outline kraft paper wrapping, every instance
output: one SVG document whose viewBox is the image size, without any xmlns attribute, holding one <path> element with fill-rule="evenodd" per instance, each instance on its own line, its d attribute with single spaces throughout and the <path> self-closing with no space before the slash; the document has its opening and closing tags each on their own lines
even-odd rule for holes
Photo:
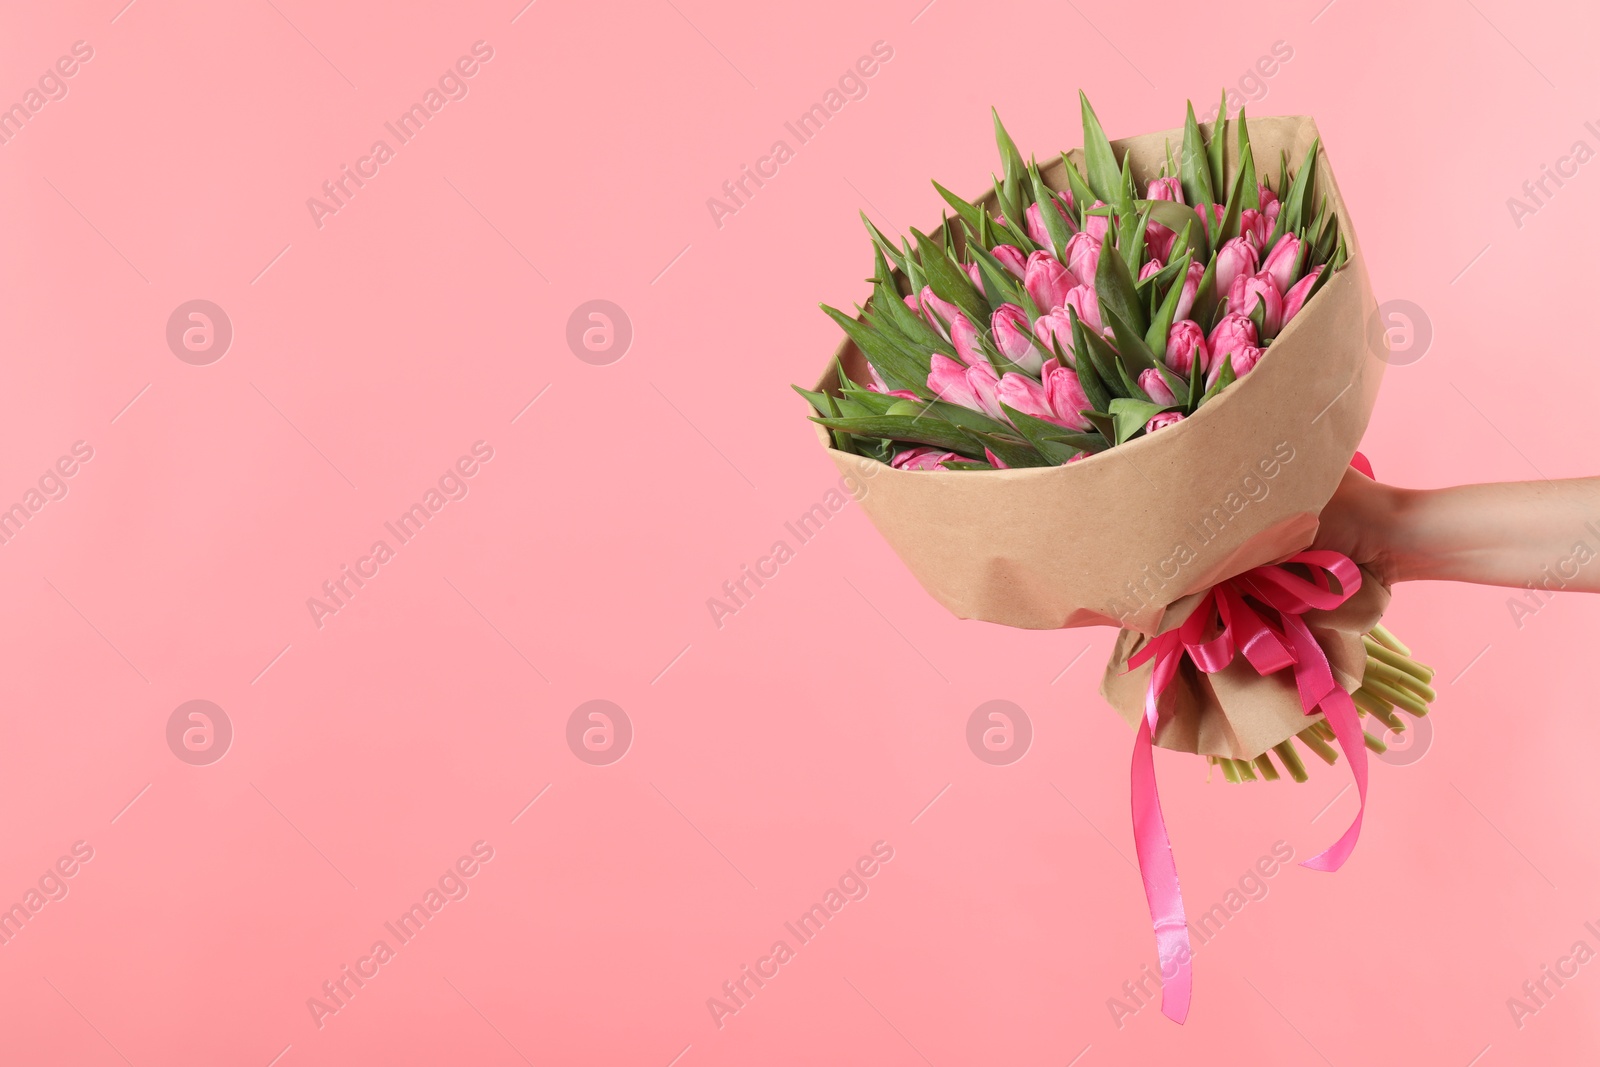
<svg viewBox="0 0 1600 1067">
<path fill-rule="evenodd" d="M 1272 343 L 1254 370 L 1181 423 L 1070 465 L 988 472 L 898 471 L 870 458 L 828 449 L 841 472 L 872 480 L 861 506 L 929 594 L 958 616 L 1033 630 L 1106 624 L 1154 633 L 1168 604 L 1247 569 L 1287 557 L 1312 543 L 1319 512 L 1333 493 L 1367 426 L 1385 364 L 1369 349 L 1366 322 L 1375 305 L 1365 264 L 1324 151 L 1316 157 L 1316 193 L 1334 208 L 1351 257 Z M 1283 150 L 1297 166 L 1318 134 L 1309 117 L 1250 119 L 1251 136 L 1262 178 L 1275 174 Z M 1181 145 L 1180 129 L 1112 142 L 1119 155 L 1130 152 L 1139 182 L 1157 174 L 1167 143 Z M 866 381 L 864 358 L 847 339 L 835 354 L 853 380 Z M 1054 188 L 1064 185 L 1059 159 L 1043 175 Z M 832 364 L 817 389 L 838 391 Z M 993 192 L 977 202 L 994 211 Z"/>
<path fill-rule="evenodd" d="M 1137 721 L 1150 668 L 1114 678 L 1140 639 L 1181 619 L 1179 603 L 1244 570 L 1282 560 L 1312 544 L 1320 512 L 1335 491 L 1367 427 L 1386 364 L 1369 345 L 1367 325 L 1376 303 L 1352 222 L 1323 148 L 1316 157 L 1316 198 L 1328 197 L 1350 258 L 1279 335 L 1253 370 L 1184 421 L 1070 465 L 982 472 L 896 470 L 871 458 L 835 451 L 824 428 L 817 431 L 839 469 L 871 485 L 860 505 L 927 592 L 957 616 L 1033 630 L 1108 624 L 1123 629 L 1103 692 L 1130 723 Z M 1287 673 L 1261 678 L 1241 659 L 1222 673 L 1175 684 L 1155 742 L 1162 747 L 1250 759 L 1309 725 Z M 1371 580 L 1358 597 L 1317 630 L 1348 689 L 1358 686 L 1365 659 L 1359 637 L 1380 615 L 1388 593 Z M 1283 152 L 1296 167 L 1319 134 L 1309 116 L 1250 119 L 1251 138 L 1261 180 L 1276 178 Z M 1130 154 L 1139 184 L 1157 175 L 1168 145 L 1181 146 L 1181 129 L 1113 141 L 1115 151 Z M 864 357 L 847 338 L 835 356 L 855 382 L 867 381 Z M 1059 159 L 1042 174 L 1054 189 L 1066 186 Z M 837 393 L 837 373 L 832 362 L 817 389 Z M 1230 172 L 1235 163 L 1236 138 L 1230 127 L 1227 150 Z M 975 202 L 995 212 L 993 191 Z M 1068 154 L 1081 165 L 1081 149 Z"/>
</svg>

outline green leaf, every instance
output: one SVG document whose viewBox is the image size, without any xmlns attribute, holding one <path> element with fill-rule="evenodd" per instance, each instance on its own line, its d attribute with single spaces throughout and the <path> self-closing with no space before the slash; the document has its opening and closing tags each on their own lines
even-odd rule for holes
<svg viewBox="0 0 1600 1067">
<path fill-rule="evenodd" d="M 1068 187 L 1074 202 L 1075 224 L 1082 225 L 1083 214 L 1093 203 L 1096 198 L 1076 165 L 1065 152 L 1060 155 L 1068 180 Z"/>
<path fill-rule="evenodd" d="M 1055 206 L 1056 202 L 1053 193 L 1045 184 L 1035 164 L 1029 164 L 1028 173 L 1036 203 L 1039 205 L 1044 227 L 1058 257 L 1064 257 L 1070 234 L 1066 220 Z"/>
<path fill-rule="evenodd" d="M 1180 184 L 1184 191 L 1186 203 L 1197 208 L 1208 206 L 1215 200 L 1204 140 L 1194 114 L 1193 105 L 1189 102 L 1180 157 Z"/>
<path fill-rule="evenodd" d="M 1214 257 L 1208 264 L 1199 284 L 1194 302 L 1189 315 L 1209 333 L 1209 328 L 1212 324 L 1211 317 L 1218 304 L 1219 296 L 1216 290 L 1215 261 Z"/>
<path fill-rule="evenodd" d="M 908 239 L 902 238 L 903 253 L 902 258 L 902 269 L 907 278 L 911 294 L 919 294 L 926 284 L 926 278 L 920 267 L 912 250 Z"/>
<path fill-rule="evenodd" d="M 1041 455 L 1053 465 L 1065 463 L 1080 450 L 1064 445 L 1052 436 L 1061 434 L 1064 428 L 1058 424 L 1033 416 L 1002 403 L 1002 408 L 1015 427 Z"/>
<path fill-rule="evenodd" d="M 1238 152 L 1241 168 L 1245 174 L 1242 190 L 1241 210 L 1260 210 L 1261 205 L 1258 179 L 1246 119 L 1246 109 L 1242 107 L 1237 117 L 1238 127 Z"/>
<path fill-rule="evenodd" d="M 1103 242 L 1095 279 L 1095 288 L 1102 309 L 1110 308 L 1122 316 L 1126 322 L 1142 334 L 1148 327 L 1147 314 L 1137 294 L 1134 277 L 1124 259 L 1112 247 L 1109 229 Z"/>
<path fill-rule="evenodd" d="M 939 400 L 935 400 L 921 409 L 926 413 L 948 422 L 963 429 L 991 433 L 1011 433 L 1010 427 L 982 412 L 960 405 Z"/>
<path fill-rule="evenodd" d="M 974 431 L 970 435 L 983 446 L 987 448 L 1008 467 L 1015 468 L 1049 466 L 1055 465 L 1024 439 L 1008 434 L 989 434 Z"/>
<path fill-rule="evenodd" d="M 1086 411 L 1081 414 L 1090 422 L 1107 442 L 1115 441 L 1115 424 L 1112 416 L 1104 412 L 1094 411 Z"/>
<path fill-rule="evenodd" d="M 1191 415 L 1198 407 L 1202 398 L 1204 390 L 1203 381 L 1205 376 L 1197 362 L 1191 369 L 1184 412 Z"/>
<path fill-rule="evenodd" d="M 1152 417 L 1167 409 L 1163 406 L 1147 400 L 1121 398 L 1111 401 L 1111 415 L 1114 427 L 1116 444 L 1123 444 L 1140 432 Z"/>
<path fill-rule="evenodd" d="M 1013 198 L 1025 208 L 1027 199 L 1031 194 L 1023 158 L 1012 139 L 1005 129 L 996 109 L 992 109 L 995 137 L 1003 165 L 1005 188 L 1009 201 Z"/>
<path fill-rule="evenodd" d="M 1232 363 L 1232 353 L 1230 352 L 1224 358 L 1224 362 L 1216 382 L 1207 389 L 1196 405 L 1196 407 L 1202 406 L 1235 381 L 1236 377 Z"/>
<path fill-rule="evenodd" d="M 924 396 L 932 396 L 926 384 L 926 371 L 918 378 L 920 368 L 894 342 L 872 324 L 863 322 L 826 305 L 821 308 L 843 329 L 891 389 L 912 391 Z"/>
<path fill-rule="evenodd" d="M 863 210 L 859 215 L 869 232 L 875 245 L 904 273 L 905 269 L 905 260 L 903 255 L 876 226 Z"/>
<path fill-rule="evenodd" d="M 1219 250 L 1226 241 L 1239 235 L 1241 212 L 1241 185 L 1245 174 L 1242 169 L 1237 172 L 1229 189 L 1223 217 L 1216 231 L 1215 242 Z"/>
<path fill-rule="evenodd" d="M 1165 295 L 1157 309 L 1145 334 L 1145 343 L 1158 363 L 1163 362 L 1166 354 L 1167 340 L 1181 294 L 1191 258 L 1187 253 L 1180 259 L 1175 260 L 1160 273 L 1175 269 Z M 1159 273 L 1155 280 L 1161 279 Z"/>
<path fill-rule="evenodd" d="M 1074 363 L 1069 367 L 1076 375 L 1092 410 L 1104 411 L 1109 404 L 1112 394 L 1095 368 L 1093 358 L 1087 355 Z M 1075 324 L 1074 329 L 1075 338 L 1075 351 L 1083 351 L 1087 346 L 1087 342 L 1079 342 L 1076 335 L 1084 329 Z M 1062 357 L 1061 362 L 1063 366 L 1067 366 L 1069 362 Z M 1085 348 L 1076 348 L 1081 343 Z M 1071 316 L 1075 320 L 1075 315 Z"/>
<path fill-rule="evenodd" d="M 1014 208 L 1008 203 L 1007 195 L 997 179 L 993 185 L 997 203 L 1006 217 L 1006 221 L 991 220 L 998 234 L 1003 235 L 1007 238 L 999 243 L 1012 243 L 1026 255 L 1042 247 L 1026 233 L 1025 207 L 1019 203 Z"/>
<path fill-rule="evenodd" d="M 1097 432 L 1091 433 L 1058 433 L 1050 439 L 1082 452 L 1097 453 L 1105 450 L 1110 447 L 1109 441 Z"/>
<path fill-rule="evenodd" d="M 1084 368 L 1085 364 L 1096 378 L 1107 398 L 1127 395 L 1117 369 L 1118 360 L 1115 351 L 1093 330 L 1089 328 L 1078 318 L 1074 309 L 1069 305 L 1068 309 L 1074 338 L 1075 366 L 1082 383 L 1085 378 Z M 1085 384 L 1086 393 L 1097 410 L 1106 410 L 1090 392 Z"/>
<path fill-rule="evenodd" d="M 808 390 L 796 385 L 791 385 L 792 389 L 807 400 L 819 415 L 826 416 L 833 414 L 826 394 L 819 391 Z"/>
<path fill-rule="evenodd" d="M 982 447 L 964 430 L 929 416 L 915 417 L 896 415 L 819 418 L 812 419 L 829 428 L 866 436 L 891 438 L 897 440 L 929 445 L 971 456 L 982 456 Z"/>
<path fill-rule="evenodd" d="M 1141 334 L 1133 329 L 1120 314 L 1113 310 L 1102 307 L 1102 313 L 1107 317 L 1117 341 L 1117 351 L 1120 362 L 1136 380 L 1139 373 L 1157 366 L 1157 359 Z"/>
<path fill-rule="evenodd" d="M 1228 123 L 1227 112 L 1227 91 L 1223 88 L 1217 116 L 1207 143 L 1207 160 L 1213 190 L 1222 190 L 1227 184 L 1225 166 L 1225 152 Z"/>
<path fill-rule="evenodd" d="M 989 322 L 991 311 L 981 294 L 975 289 L 966 273 L 955 265 L 942 248 L 926 235 L 912 227 L 912 233 L 918 243 L 921 267 L 927 276 L 927 282 L 937 296 L 956 305 L 976 324 Z"/>
<path fill-rule="evenodd" d="M 1146 209 L 1135 212 L 1131 210 L 1121 216 L 1118 237 L 1118 247 L 1130 272 L 1137 283 L 1137 275 L 1141 267 L 1145 249 L 1145 240 L 1150 214 Z"/>
<path fill-rule="evenodd" d="M 1314 184 L 1315 161 L 1320 145 L 1320 137 L 1313 141 L 1299 169 L 1295 174 L 1281 205 L 1278 220 L 1266 246 L 1270 249 L 1284 232 L 1297 232 L 1301 226 L 1304 207 Z"/>
<path fill-rule="evenodd" d="M 1121 171 L 1112 148 L 1096 115 L 1085 93 L 1080 89 L 1080 98 L 1088 185 L 1098 199 L 1114 205 L 1120 201 Z"/>
<path fill-rule="evenodd" d="M 981 221 L 985 214 L 982 209 L 962 198 L 944 187 L 936 181 L 932 181 L 934 187 L 948 204 L 953 208 L 974 234 L 980 233 Z"/>
</svg>

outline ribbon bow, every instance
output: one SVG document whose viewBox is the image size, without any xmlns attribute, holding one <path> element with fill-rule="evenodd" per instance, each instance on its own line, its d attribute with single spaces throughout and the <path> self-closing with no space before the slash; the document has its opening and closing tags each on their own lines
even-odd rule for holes
<svg viewBox="0 0 1600 1067">
<path fill-rule="evenodd" d="M 1155 931 L 1163 984 L 1162 1013 L 1181 1024 L 1187 1016 L 1192 991 L 1191 951 L 1186 917 L 1170 841 L 1159 802 L 1152 757 L 1153 733 L 1159 722 L 1158 699 L 1174 679 L 1185 656 L 1206 674 L 1224 670 L 1239 653 L 1263 676 L 1291 667 L 1306 715 L 1322 710 L 1352 768 L 1361 808 L 1343 835 L 1326 850 L 1301 864 L 1319 871 L 1338 871 L 1355 847 L 1364 814 L 1369 774 L 1364 740 L 1353 699 L 1334 679 L 1327 657 L 1301 616 L 1309 610 L 1337 608 L 1361 587 L 1362 574 L 1350 558 L 1332 550 L 1307 550 L 1280 564 L 1258 567 L 1214 586 L 1180 627 L 1154 637 L 1128 661 L 1130 669 L 1153 660 L 1154 665 L 1132 758 L 1131 779 L 1133 828 L 1141 873 Z M 1288 566 L 1297 564 L 1309 569 L 1309 579 Z"/>
</svg>

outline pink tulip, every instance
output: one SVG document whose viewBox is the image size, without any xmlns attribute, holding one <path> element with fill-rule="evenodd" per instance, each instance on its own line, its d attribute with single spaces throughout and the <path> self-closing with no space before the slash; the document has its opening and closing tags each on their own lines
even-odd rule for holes
<svg viewBox="0 0 1600 1067">
<path fill-rule="evenodd" d="M 1192 309 L 1200 284 L 1205 272 L 1205 268 L 1197 262 L 1191 261 L 1186 273 L 1181 292 L 1174 313 L 1174 321 L 1182 320 L 1187 317 Z"/>
<path fill-rule="evenodd" d="M 991 250 L 991 254 L 1011 273 L 1020 280 L 1025 277 L 1026 261 L 1022 251 L 1013 245 L 997 245 Z"/>
<path fill-rule="evenodd" d="M 998 397 L 1004 404 L 1025 414 L 1060 425 L 1066 425 L 1058 419 L 1049 402 L 1045 385 L 1029 376 L 1017 373 L 1008 373 L 1001 377 L 998 389 Z"/>
<path fill-rule="evenodd" d="M 919 311 L 927 322 L 932 326 L 946 339 L 950 339 L 949 326 L 961 312 L 956 304 L 940 299 L 929 286 L 924 286 L 920 294 L 919 301 L 914 302 L 910 296 L 906 298 L 907 304 L 914 310 Z"/>
<path fill-rule="evenodd" d="M 1058 344 L 1062 352 L 1075 356 L 1072 333 L 1069 316 L 1063 307 L 1037 318 L 1033 326 L 1035 336 L 1046 349 L 1053 351 L 1052 339 Z"/>
<path fill-rule="evenodd" d="M 1025 211 L 1026 230 L 1029 236 L 1037 243 L 1049 248 L 1053 254 L 1057 251 L 1044 224 L 1044 220 L 1040 204 L 1031 204 Z M 1053 205 L 1064 221 L 1068 218 L 1066 212 L 1059 203 L 1052 201 Z M 1072 230 L 1072 224 L 1068 221 L 1067 230 Z"/>
<path fill-rule="evenodd" d="M 1215 264 L 1215 274 L 1216 292 L 1224 294 L 1229 292 L 1235 278 L 1242 274 L 1249 275 L 1254 274 L 1258 268 L 1258 256 L 1256 251 L 1244 238 L 1233 238 L 1224 243 L 1216 255 Z"/>
<path fill-rule="evenodd" d="M 1147 422 L 1145 428 L 1146 434 L 1152 434 L 1159 430 L 1180 422 L 1184 419 L 1184 415 L 1178 412 L 1164 412 L 1156 415 Z"/>
<path fill-rule="evenodd" d="M 1259 197 L 1262 212 L 1275 223 L 1281 210 L 1281 206 L 1275 192 L 1268 185 L 1259 185 Z"/>
<path fill-rule="evenodd" d="M 1059 360 L 1053 358 L 1045 362 L 1042 369 L 1043 382 L 1049 405 L 1056 416 L 1054 420 L 1072 430 L 1081 431 L 1089 429 L 1091 425 L 1081 412 L 1091 409 L 1091 405 L 1074 370 L 1061 365 Z"/>
<path fill-rule="evenodd" d="M 1301 310 L 1324 267 L 1320 264 L 1294 285 L 1285 295 L 1283 305 L 1283 323 L 1286 324 Z"/>
<path fill-rule="evenodd" d="M 1078 452 L 1069 458 L 1066 462 L 1069 464 L 1080 461 L 1088 457 L 1089 453 L 1085 452 Z"/>
<path fill-rule="evenodd" d="M 1171 251 L 1176 242 L 1177 235 L 1170 229 L 1157 222 L 1152 221 L 1147 224 L 1145 235 L 1146 250 L 1151 257 L 1165 262 L 1170 256 Z"/>
<path fill-rule="evenodd" d="M 1169 368 L 1186 375 L 1198 370 L 1203 373 L 1210 364 L 1210 349 L 1203 331 L 1197 322 L 1189 318 L 1172 323 L 1168 334 L 1165 361 Z"/>
<path fill-rule="evenodd" d="M 1153 256 L 1150 260 L 1148 260 L 1140 270 L 1138 280 L 1144 280 L 1160 272 L 1165 265 L 1161 258 Z"/>
<path fill-rule="evenodd" d="M 1248 277 L 1242 275 L 1236 279 L 1228 295 L 1228 310 L 1251 317 L 1257 304 L 1262 304 L 1264 309 L 1262 327 L 1266 335 L 1275 336 L 1283 322 L 1283 301 L 1275 282 L 1264 270 Z"/>
<path fill-rule="evenodd" d="M 1141 389 L 1157 404 L 1168 405 L 1176 402 L 1176 398 L 1159 371 L 1154 368 L 1149 368 L 1142 372 L 1137 380 Z"/>
<path fill-rule="evenodd" d="M 1105 327 L 1101 317 L 1096 290 L 1091 285 L 1083 284 L 1070 289 L 1062 305 L 1072 307 L 1087 328 L 1100 332 L 1104 331 Z"/>
<path fill-rule="evenodd" d="M 1030 374 L 1037 374 L 1044 359 L 1043 355 L 1031 340 L 1029 322 L 1023 309 L 1017 305 L 1006 303 L 997 308 L 991 320 L 991 327 L 994 343 L 1004 357 Z"/>
<path fill-rule="evenodd" d="M 1262 212 L 1254 209 L 1244 209 L 1241 214 L 1240 222 L 1241 234 L 1258 254 L 1262 251 L 1273 230 L 1273 221 Z"/>
<path fill-rule="evenodd" d="M 966 272 L 973 285 L 979 292 L 983 292 L 983 285 L 979 265 L 975 262 L 961 264 L 961 269 Z"/>
<path fill-rule="evenodd" d="M 1225 214 L 1223 205 L 1214 203 L 1210 207 L 1209 213 L 1211 217 L 1208 232 L 1213 232 L 1220 224 Z M 1196 211 L 1204 224 L 1207 212 L 1204 206 L 1196 206 Z"/>
<path fill-rule="evenodd" d="M 941 354 L 935 353 L 931 358 L 931 367 L 927 386 L 942 400 L 983 412 L 993 418 L 1004 421 L 1004 417 L 998 403 L 998 376 L 992 366 L 983 360 L 966 367 Z"/>
<path fill-rule="evenodd" d="M 1147 199 L 1154 200 L 1164 200 L 1183 204 L 1184 200 L 1180 180 L 1176 177 L 1164 177 L 1150 180 L 1147 184 Z"/>
<path fill-rule="evenodd" d="M 1270 275 L 1280 291 L 1285 294 L 1295 283 L 1295 274 L 1297 263 L 1303 247 L 1302 241 L 1293 233 L 1284 233 L 1273 247 L 1261 267 L 1262 272 Z"/>
<path fill-rule="evenodd" d="M 957 311 L 950 325 L 951 339 L 957 354 L 963 362 L 970 366 L 974 364 L 988 362 L 979 344 L 979 332 L 977 328 L 963 312 Z"/>
<path fill-rule="evenodd" d="M 942 452 L 938 449 L 930 447 L 916 447 L 902 451 L 894 456 L 891 466 L 901 470 L 925 471 L 938 469 L 946 461 L 963 459 L 959 454 L 952 452 Z"/>
<path fill-rule="evenodd" d="M 994 455 L 994 453 L 986 447 L 985 452 L 987 458 L 990 464 L 997 469 L 1009 469 L 1007 464 Z"/>
<path fill-rule="evenodd" d="M 1111 221 L 1110 216 L 1089 214 L 1085 216 L 1084 232 L 1088 233 L 1093 239 L 1097 246 L 1102 242 L 1109 229 Z M 1104 208 L 1108 206 L 1103 201 L 1097 200 L 1090 207 L 1095 208 Z"/>
<path fill-rule="evenodd" d="M 1245 345 L 1229 354 L 1235 377 L 1240 378 L 1251 371 L 1259 361 L 1264 350 L 1253 345 Z M 1206 380 L 1207 389 L 1213 387 L 1220 378 L 1223 366 L 1228 360 L 1219 358 L 1213 364 Z"/>
<path fill-rule="evenodd" d="M 903 399 L 918 399 L 917 395 L 913 392 L 905 390 L 890 390 L 875 367 L 868 363 L 867 368 L 870 379 L 866 387 L 870 391 Z"/>
<path fill-rule="evenodd" d="M 1066 251 L 1065 261 L 1069 270 L 1079 284 L 1093 285 L 1100 257 L 1101 241 L 1086 231 L 1080 231 L 1069 239 Z"/>
<path fill-rule="evenodd" d="M 1051 254 L 1037 250 L 1029 256 L 1024 277 L 1024 287 L 1040 313 L 1044 314 L 1063 306 L 1067 295 L 1075 283 L 1072 274 Z"/>
<path fill-rule="evenodd" d="M 1259 342 L 1255 323 L 1245 315 L 1235 312 L 1227 313 L 1213 330 L 1207 341 L 1212 360 L 1206 367 L 1214 366 L 1225 356 L 1246 346 L 1254 346 Z"/>
</svg>

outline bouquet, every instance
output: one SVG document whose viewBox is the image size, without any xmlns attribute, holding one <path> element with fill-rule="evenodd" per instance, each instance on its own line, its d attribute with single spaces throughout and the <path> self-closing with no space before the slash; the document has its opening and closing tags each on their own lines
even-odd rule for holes
<svg viewBox="0 0 1600 1067">
<path fill-rule="evenodd" d="M 1340 840 L 1304 865 L 1335 871 L 1352 851 L 1366 810 L 1367 750 L 1384 750 L 1361 717 L 1398 733 L 1434 699 L 1430 672 L 1381 623 L 1389 591 L 1340 553 L 1309 550 L 1320 513 L 1350 464 L 1372 472 L 1358 451 L 1386 364 L 1369 346 L 1366 322 L 1374 303 L 1358 243 L 1314 123 L 1306 117 L 1196 119 L 1191 104 L 1184 128 L 1112 142 L 1081 93 L 1084 146 L 1042 166 L 1023 157 L 995 114 L 1003 175 L 972 202 L 934 183 L 956 217 L 896 245 L 864 217 L 874 253 L 873 295 L 854 315 L 823 306 L 848 337 L 815 390 L 800 389 L 840 472 L 874 480 L 862 507 L 930 594 L 959 616 L 1032 629 L 1111 624 L 1121 629 L 1101 692 L 1137 730 L 1131 777 L 1135 839 L 1161 958 L 1164 1013 L 1183 1022 L 1191 983 L 1187 923 L 1154 778 L 1151 745 L 1204 755 L 1227 781 L 1309 777 L 1293 740 L 1331 765 L 1341 748 L 1352 768 L 1362 807 Z"/>
</svg>

